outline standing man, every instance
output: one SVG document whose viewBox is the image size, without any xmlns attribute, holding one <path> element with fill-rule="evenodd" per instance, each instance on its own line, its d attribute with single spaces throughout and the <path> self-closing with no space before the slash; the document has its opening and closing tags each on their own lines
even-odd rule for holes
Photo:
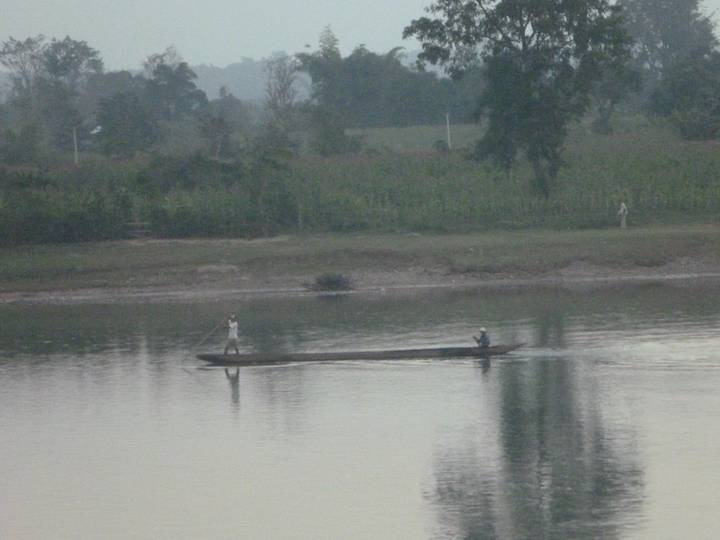
<svg viewBox="0 0 720 540">
<path fill-rule="evenodd" d="M 227 342 L 225 347 L 224 354 L 227 355 L 230 348 L 234 348 L 236 354 L 239 355 L 239 350 L 237 345 L 238 333 L 238 324 L 237 319 L 235 314 L 231 314 L 227 322 L 228 330 L 228 335 Z"/>
<path fill-rule="evenodd" d="M 620 218 L 620 227 L 623 229 L 627 228 L 627 216 L 629 212 L 628 208 L 624 202 L 621 202 L 620 209 L 619 207 L 618 215 Z"/>
</svg>

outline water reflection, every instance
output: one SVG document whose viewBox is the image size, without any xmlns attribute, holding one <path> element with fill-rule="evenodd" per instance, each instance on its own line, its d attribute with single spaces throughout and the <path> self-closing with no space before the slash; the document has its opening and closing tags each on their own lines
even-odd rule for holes
<svg viewBox="0 0 720 540">
<path fill-rule="evenodd" d="M 689 289 L 680 287 L 649 285 L 644 287 L 610 289 L 601 293 L 552 289 L 533 291 L 494 291 L 480 290 L 432 291 L 411 295 L 344 296 L 259 299 L 232 302 L 158 305 L 72 306 L 0 306 L 0 355 L 6 358 L 24 354 L 27 361 L 42 361 L 52 355 L 67 354 L 72 356 L 113 352 L 134 355 L 144 348 L 151 359 L 172 352 L 182 359 L 201 351 L 190 350 L 230 312 L 236 311 L 240 322 L 240 343 L 245 351 L 289 351 L 449 345 L 473 345 L 472 336 L 479 326 L 488 326 L 495 343 L 523 341 L 534 347 L 560 349 L 569 346 L 566 325 L 586 325 L 592 329 L 624 329 L 628 324 L 655 326 L 671 313 L 674 318 L 697 320 L 702 317 L 717 318 L 717 288 Z M 222 351 L 226 334 L 221 329 L 203 343 L 202 352 Z"/>
<path fill-rule="evenodd" d="M 494 392 L 493 399 L 499 411 L 495 442 L 484 440 L 480 433 L 466 432 L 457 445 L 439 445 L 435 461 L 435 487 L 429 497 L 439 510 L 440 537 L 474 539 L 495 538 L 617 538 L 637 518 L 643 499 L 643 469 L 638 456 L 625 433 L 608 433 L 603 421 L 602 405 L 591 385 L 584 383 L 571 360 L 551 358 L 534 363 L 506 363 L 493 372 L 494 384 L 485 385 L 485 389 Z"/>
<path fill-rule="evenodd" d="M 121 504 L 128 505 L 124 523 L 137 523 L 136 537 L 152 537 L 156 523 L 143 523 L 148 508 L 168 500 L 161 522 L 175 524 L 170 537 L 202 537 L 210 522 L 232 521 L 236 537 L 261 538 L 271 524 L 279 537 L 306 536 L 324 528 L 327 513 L 335 513 L 344 531 L 368 531 L 368 523 L 394 524 L 401 538 L 610 538 L 630 536 L 637 521 L 662 514 L 674 486 L 665 471 L 682 466 L 695 499 L 709 499 L 719 485 L 705 475 L 715 461 L 720 442 L 709 434 L 717 422 L 719 307 L 716 288 L 694 289 L 652 286 L 600 291 L 439 291 L 402 295 L 272 299 L 193 304 L 95 306 L 0 306 L 0 431 L 9 457 L 0 467 L 7 488 L 0 495 L 0 521 L 50 537 L 59 522 L 72 538 L 108 537 L 92 527 L 110 521 Z M 478 326 L 489 327 L 495 343 L 527 342 L 529 346 L 510 358 L 469 361 L 345 364 L 198 371 L 193 348 L 230 311 L 238 311 L 244 350 L 289 351 L 389 348 L 471 344 Z M 192 493 L 216 494 L 210 518 L 194 521 L 192 514 L 178 509 L 198 507 Z M 691 450 L 698 459 L 673 460 L 677 443 L 696 433 Z M 220 331 L 203 345 L 204 352 L 223 349 L 225 333 Z M 65 501 L 84 501 L 81 513 L 68 512 Z M 124 482 L 130 469 L 146 482 Z M 656 525 L 640 532 L 655 538 L 662 529 Z M 204 536 L 230 537 L 229 527 Z M 713 525 L 716 513 L 695 513 Z M 665 337 L 676 331 L 674 347 Z"/>
<path fill-rule="evenodd" d="M 481 368 L 481 370 L 483 374 L 487 374 L 492 366 L 491 359 L 491 357 L 487 355 L 483 357 L 478 361 Z"/>
<path fill-rule="evenodd" d="M 240 370 L 238 366 L 233 374 L 230 369 L 225 368 L 224 371 L 225 375 L 230 385 L 231 391 L 231 398 L 232 402 L 236 409 L 239 409 L 240 401 Z"/>
<path fill-rule="evenodd" d="M 567 297 L 559 291 L 555 291 L 555 297 L 551 299 L 544 297 L 542 303 L 534 305 L 532 311 L 532 321 L 535 328 L 534 345 L 536 346 L 559 349 L 566 347 L 565 332 L 565 323 L 567 316 Z"/>
</svg>

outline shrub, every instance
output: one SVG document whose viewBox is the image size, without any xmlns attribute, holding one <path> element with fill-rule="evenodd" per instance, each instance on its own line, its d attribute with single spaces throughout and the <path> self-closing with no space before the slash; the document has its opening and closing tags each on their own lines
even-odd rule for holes
<svg viewBox="0 0 720 540">
<path fill-rule="evenodd" d="M 354 286 L 351 278 L 341 273 L 326 273 L 317 277 L 314 284 L 310 288 L 316 291 L 348 291 L 353 290 Z"/>
<path fill-rule="evenodd" d="M 439 139 L 433 143 L 433 147 L 435 151 L 441 154 L 448 154 L 450 150 L 448 143 L 445 140 Z"/>
<path fill-rule="evenodd" d="M 707 111 L 703 111 L 696 108 L 675 111 L 671 114 L 670 119 L 673 125 L 684 139 L 691 140 L 709 140 L 717 138 L 720 133 L 720 116 L 711 114 Z"/>
<path fill-rule="evenodd" d="M 24 190 L 15 190 L 6 194 L 0 207 L 0 245 L 14 245 L 26 243 L 69 242 L 123 238 L 125 231 L 125 223 L 131 218 L 130 200 L 121 193 L 104 192 L 89 190 L 65 190 L 49 187 L 44 189 Z"/>
</svg>

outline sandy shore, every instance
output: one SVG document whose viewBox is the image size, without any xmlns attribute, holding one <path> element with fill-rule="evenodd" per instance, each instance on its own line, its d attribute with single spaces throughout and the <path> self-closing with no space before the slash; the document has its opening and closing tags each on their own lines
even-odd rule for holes
<svg viewBox="0 0 720 540">
<path fill-rule="evenodd" d="M 720 225 L 709 224 L 620 230 L 489 232 L 445 235 L 389 234 L 284 236 L 252 240 L 231 239 L 145 240 L 34 246 L 0 250 L 0 304 L 45 304 L 215 301 L 231 298 L 312 295 L 311 284 L 324 274 L 341 274 L 353 280 L 353 294 L 414 294 L 422 290 L 447 288 L 572 287 L 594 288 L 636 283 L 657 282 L 691 285 L 720 278 Z"/>
<path fill-rule="evenodd" d="M 605 267 L 579 262 L 575 262 L 559 270 L 537 274 L 521 273 L 503 274 L 453 273 L 441 268 L 407 268 L 390 271 L 361 271 L 352 274 L 354 289 L 346 294 L 365 294 L 416 293 L 424 290 L 450 288 L 535 288 L 539 287 L 596 288 L 654 282 L 671 283 L 687 286 L 701 285 L 711 281 L 720 281 L 720 266 L 697 259 L 681 258 L 656 268 L 638 266 L 621 268 Z M 292 275 L 236 276 L 226 268 L 204 268 L 192 282 L 174 286 L 165 285 L 136 287 L 87 288 L 66 290 L 0 293 L 0 304 L 80 304 L 157 303 L 225 300 L 229 298 L 287 296 L 326 294 L 313 291 L 307 285 L 313 281 L 312 276 Z"/>
</svg>

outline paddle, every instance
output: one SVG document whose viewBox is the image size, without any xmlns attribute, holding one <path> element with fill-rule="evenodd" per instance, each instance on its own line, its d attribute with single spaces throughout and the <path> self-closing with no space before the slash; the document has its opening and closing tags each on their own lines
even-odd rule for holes
<svg viewBox="0 0 720 540">
<path fill-rule="evenodd" d="M 229 315 L 224 318 L 209 332 L 197 343 L 193 346 L 183 359 L 183 363 L 192 355 L 194 351 L 208 340 L 221 326 L 225 324 L 228 319 Z M 190 373 L 183 367 L 182 369 L 187 372 Z"/>
</svg>

